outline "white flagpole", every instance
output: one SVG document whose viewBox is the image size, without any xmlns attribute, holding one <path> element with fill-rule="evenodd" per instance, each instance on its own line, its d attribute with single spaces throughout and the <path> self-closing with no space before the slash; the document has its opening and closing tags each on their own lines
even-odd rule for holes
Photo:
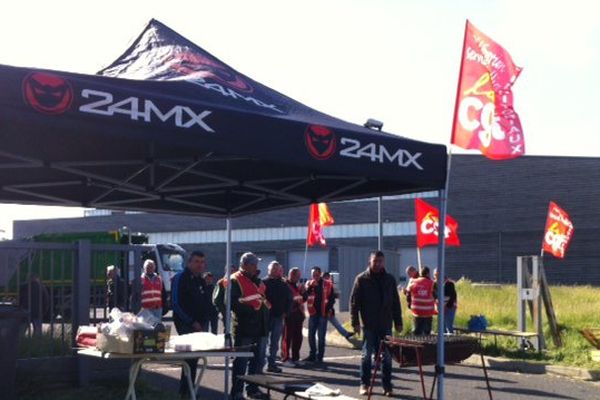
<svg viewBox="0 0 600 400">
<path fill-rule="evenodd" d="M 422 265 L 422 257 L 421 248 L 417 247 L 417 261 L 419 270 L 421 269 Z"/>
<path fill-rule="evenodd" d="M 445 234 L 448 192 L 450 180 L 452 149 L 452 139 L 451 140 L 448 157 L 445 186 L 444 190 L 440 192 L 440 220 L 438 230 L 439 243 L 438 250 L 438 270 L 439 274 L 438 295 L 438 300 L 443 301 L 444 297 L 445 265 Z M 444 313 L 442 308 L 442 312 L 438 314 L 438 337 L 436 373 L 438 379 L 437 396 L 438 400 L 444 400 L 445 347 L 444 344 L 444 333 L 445 329 L 444 322 Z M 463 41 L 463 46 L 459 71 L 459 78 L 457 84 L 457 88 L 452 126 L 451 129 L 451 137 L 453 139 L 454 128 L 456 125 L 462 79 L 463 64 L 465 56 L 467 34 L 469 21 L 466 19 Z"/>
</svg>

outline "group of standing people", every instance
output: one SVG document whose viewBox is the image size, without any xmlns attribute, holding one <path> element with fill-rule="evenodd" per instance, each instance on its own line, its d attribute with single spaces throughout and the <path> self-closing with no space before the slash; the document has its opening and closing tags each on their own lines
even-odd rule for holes
<svg viewBox="0 0 600 400">
<path fill-rule="evenodd" d="M 373 355 L 377 353 L 381 340 L 392 333 L 392 328 L 399 332 L 403 331 L 403 324 L 400 300 L 395 278 L 385 270 L 385 258 L 383 252 L 375 251 L 370 254 L 367 269 L 356 277 L 350 297 L 350 308 L 352 332 L 348 332 L 335 318 L 334 305 L 337 297 L 330 275 L 316 266 L 311 269 L 311 278 L 302 285 L 300 268 L 291 268 L 284 280 L 283 266 L 276 261 L 269 263 L 267 279 L 260 280 L 258 266 L 260 259 L 253 253 L 244 253 L 240 258 L 239 269 L 232 267 L 229 281 L 225 276 L 214 285 L 212 273 L 204 273 L 206 261 L 203 252 L 195 251 L 188 256 L 186 268 L 172 279 L 172 298 L 173 318 L 178 335 L 209 330 L 216 334 L 219 312 L 226 318 L 225 303 L 226 290 L 230 286 L 233 343 L 234 347 L 253 346 L 253 358 L 235 358 L 233 365 L 231 399 L 267 399 L 268 395 L 260 391 L 257 385 L 246 384 L 246 397 L 244 397 L 244 382 L 237 378 L 246 374 L 261 374 L 266 365 L 267 372 L 282 372 L 276 361 L 279 350 L 282 365 L 291 367 L 323 364 L 327 323 L 331 322 L 342 335 L 348 339 L 356 333 L 362 332 L 363 338 L 359 394 L 366 395 L 370 383 Z M 406 269 L 408 280 L 406 287 L 402 289 L 414 319 L 413 335 L 431 334 L 432 317 L 437 313 L 436 282 L 430 278 L 429 268 L 423 267 L 418 271 L 413 266 Z M 154 273 L 152 260 L 146 260 L 142 277 L 142 306 L 158 316 L 163 304 L 160 277 Z M 445 298 L 443 304 L 446 320 L 446 330 L 451 333 L 456 307 L 456 292 L 452 281 L 447 278 L 444 284 Z M 391 378 L 392 364 L 389 352 L 384 351 L 382 361 L 382 382 L 385 395 L 392 396 L 393 390 Z M 300 361 L 300 351 L 303 339 L 302 329 L 308 312 L 308 328 L 309 356 Z M 182 372 L 180 395 L 186 395 L 188 388 Z M 197 359 L 189 359 L 188 364 L 195 379 Z M 433 274 L 437 280 L 437 270 Z"/>
<path fill-rule="evenodd" d="M 240 256 L 239 269 L 233 268 L 229 280 L 225 277 L 219 280 L 213 287 L 209 275 L 203 274 L 206 264 L 205 256 L 200 252 L 192 252 L 188 260 L 186 268 L 173 278 L 172 287 L 173 317 L 178 334 L 206 331 L 217 325 L 213 323 L 215 310 L 226 317 L 225 304 L 226 289 L 230 287 L 233 343 L 235 347 L 252 346 L 254 355 L 250 358 L 236 358 L 233 363 L 231 399 L 244 399 L 244 384 L 238 377 L 246 374 L 260 374 L 266 366 L 268 372 L 283 372 L 276 362 L 278 352 L 283 366 L 298 366 L 304 363 L 322 364 L 325 351 L 325 338 L 328 321 L 334 318 L 333 308 L 336 296 L 331 279 L 324 279 L 320 268 L 316 266 L 311 269 L 311 279 L 302 285 L 300 268 L 291 268 L 285 280 L 283 266 L 276 261 L 269 263 L 267 279 L 261 280 L 259 276 L 258 264 L 260 260 L 255 254 L 248 252 Z M 300 361 L 300 353 L 303 339 L 302 330 L 306 310 L 309 316 L 309 356 Z M 256 385 L 246 384 L 246 398 L 257 399 L 269 398 Z M 182 375 L 180 394 L 185 395 L 188 390 Z M 197 360 L 191 359 L 189 363 L 194 378 Z M 346 331 L 346 337 L 352 336 Z"/>
</svg>

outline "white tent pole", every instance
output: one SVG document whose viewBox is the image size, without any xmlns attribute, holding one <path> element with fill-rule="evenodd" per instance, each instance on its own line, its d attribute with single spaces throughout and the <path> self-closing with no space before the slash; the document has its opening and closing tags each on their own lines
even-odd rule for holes
<svg viewBox="0 0 600 400">
<path fill-rule="evenodd" d="M 438 270 L 439 274 L 437 287 L 438 309 L 438 332 L 437 355 L 436 374 L 438 379 L 437 396 L 438 400 L 444 400 L 444 385 L 445 363 L 445 351 L 444 332 L 445 334 L 444 297 L 445 267 L 445 241 L 446 221 L 449 183 L 452 154 L 450 150 L 448 157 L 446 182 L 445 183 L 445 189 L 439 191 L 440 203 L 440 214 L 438 230 Z"/>
<path fill-rule="evenodd" d="M 383 198 L 380 196 L 377 203 L 378 205 L 378 250 L 383 251 L 383 225 L 382 210 L 382 206 Z"/>
<path fill-rule="evenodd" d="M 226 220 L 226 280 L 227 282 L 225 294 L 226 311 L 224 320 L 225 326 L 225 347 L 232 347 L 233 345 L 231 334 L 231 281 L 230 279 L 231 271 L 230 267 L 232 263 L 231 242 L 231 219 L 229 216 Z M 224 382 L 224 399 L 227 400 L 229 397 L 229 365 L 230 357 L 225 357 Z"/>
</svg>

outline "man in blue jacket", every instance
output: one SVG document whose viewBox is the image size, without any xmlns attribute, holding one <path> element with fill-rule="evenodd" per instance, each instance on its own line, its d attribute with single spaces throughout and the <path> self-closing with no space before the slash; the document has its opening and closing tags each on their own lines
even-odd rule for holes
<svg viewBox="0 0 600 400">
<path fill-rule="evenodd" d="M 173 278 L 172 285 L 172 299 L 173 317 L 176 329 L 179 335 L 187 334 L 195 332 L 207 331 L 211 304 L 208 300 L 207 291 L 207 286 L 201 275 L 206 267 L 205 255 L 199 251 L 194 251 L 189 256 L 187 262 L 187 267 Z M 183 396 L 188 395 L 188 388 L 186 380 L 182 370 L 179 393 Z M 198 359 L 188 359 L 185 361 L 189 364 L 191 371 L 191 378 L 194 383 L 195 380 L 196 370 Z"/>
</svg>

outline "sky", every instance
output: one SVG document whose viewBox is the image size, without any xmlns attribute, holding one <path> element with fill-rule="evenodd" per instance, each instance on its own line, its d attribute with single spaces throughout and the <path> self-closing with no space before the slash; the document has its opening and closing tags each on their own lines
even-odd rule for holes
<svg viewBox="0 0 600 400">
<path fill-rule="evenodd" d="M 347 121 L 362 124 L 370 117 L 384 122 L 385 131 L 419 140 L 448 144 L 450 134 L 465 23 L 467 19 L 510 52 L 515 63 L 524 68 L 513 88 L 516 110 L 520 115 L 526 142 L 526 154 L 599 157 L 600 109 L 600 4 L 592 0 L 551 1 L 504 0 L 407 1 L 397 0 L 210 1 L 204 0 L 168 2 L 151 0 L 105 1 L 94 3 L 79 1 L 30 1 L 22 0 L 4 8 L 0 16 L 0 64 L 44 68 L 92 74 L 118 57 L 136 37 L 151 17 L 159 20 L 244 74 L 309 106 Z M 81 216 L 84 210 L 77 208 L 0 205 L 0 237 L 12 237 L 12 220 Z"/>
</svg>

